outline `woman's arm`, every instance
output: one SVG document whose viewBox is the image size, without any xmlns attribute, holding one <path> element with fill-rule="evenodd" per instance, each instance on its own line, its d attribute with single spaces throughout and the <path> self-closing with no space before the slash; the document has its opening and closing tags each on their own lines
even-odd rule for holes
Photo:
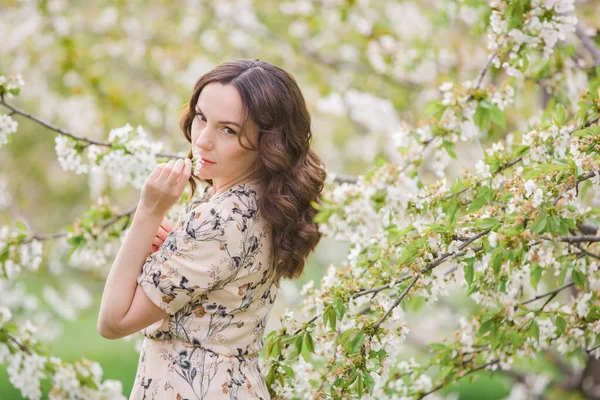
<svg viewBox="0 0 600 400">
<path fill-rule="evenodd" d="M 122 325 L 124 321 L 131 321 L 133 317 L 143 323 L 149 322 L 140 329 L 168 316 L 164 312 L 147 299 L 145 304 L 136 299 L 136 307 L 132 307 L 138 284 L 136 280 L 148 255 L 148 251 L 164 216 L 148 211 L 142 207 L 138 206 L 131 226 L 109 272 L 102 297 L 97 328 L 98 332 L 104 337 L 109 338 L 122 337 L 125 331 Z M 140 289 L 139 296 L 146 296 Z M 129 316 L 127 315 L 129 311 L 133 313 Z"/>
<path fill-rule="evenodd" d="M 191 161 L 178 159 L 177 163 L 173 160 L 166 164 L 159 164 L 148 177 L 145 183 L 132 224 L 109 272 L 102 298 L 97 326 L 98 333 L 107 338 L 117 338 L 126 336 L 146 327 L 168 315 L 150 301 L 142 289 L 138 290 L 137 278 L 140 274 L 155 235 L 166 213 L 180 198 L 186 183 L 191 173 Z"/>
</svg>

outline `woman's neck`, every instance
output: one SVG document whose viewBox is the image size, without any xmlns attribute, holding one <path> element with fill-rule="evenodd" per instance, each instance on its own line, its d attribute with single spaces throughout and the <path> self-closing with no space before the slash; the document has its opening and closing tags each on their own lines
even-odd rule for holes
<svg viewBox="0 0 600 400">
<path fill-rule="evenodd" d="M 248 178 L 238 180 L 232 183 L 225 184 L 217 186 L 213 179 L 213 185 L 208 188 L 210 198 L 219 195 L 234 187 L 238 185 L 245 184 L 249 184 L 256 185 L 260 183 L 261 179 L 257 178 L 247 177 Z"/>
</svg>

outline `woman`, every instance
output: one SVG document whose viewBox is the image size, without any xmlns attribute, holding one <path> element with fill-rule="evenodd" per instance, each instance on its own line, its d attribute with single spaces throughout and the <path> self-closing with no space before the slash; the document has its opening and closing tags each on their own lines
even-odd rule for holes
<svg viewBox="0 0 600 400">
<path fill-rule="evenodd" d="M 270 399 L 258 360 L 258 353 L 263 345 L 263 333 L 282 278 L 296 278 L 302 274 L 306 258 L 322 237 L 313 219 L 316 212 L 310 202 L 319 202 L 326 173 L 320 160 L 310 148 L 311 137 L 310 116 L 301 92 L 292 76 L 277 66 L 254 59 L 222 63 L 198 79 L 192 94 L 188 108 L 181 120 L 181 129 L 192 147 L 186 159 L 158 165 L 146 181 L 133 222 L 108 276 L 99 315 L 98 330 L 104 338 L 117 339 L 143 329 L 144 338 L 131 399 Z M 188 179 L 195 195 L 196 178 L 208 185 L 203 194 L 186 207 L 173 230 L 164 218 L 167 211 L 179 200 Z M 192 172 L 192 155 L 197 164 Z"/>
</svg>

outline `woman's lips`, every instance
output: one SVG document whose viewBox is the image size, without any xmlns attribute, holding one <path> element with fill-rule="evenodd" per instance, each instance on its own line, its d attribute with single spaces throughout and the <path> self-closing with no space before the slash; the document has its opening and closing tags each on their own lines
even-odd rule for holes
<svg viewBox="0 0 600 400">
<path fill-rule="evenodd" d="M 217 163 L 201 158 L 199 160 L 202 165 L 212 165 Z"/>
</svg>

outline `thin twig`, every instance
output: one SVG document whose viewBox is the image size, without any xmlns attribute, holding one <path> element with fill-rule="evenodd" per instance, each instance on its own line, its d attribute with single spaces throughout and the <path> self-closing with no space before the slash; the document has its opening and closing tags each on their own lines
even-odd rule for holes
<svg viewBox="0 0 600 400">
<path fill-rule="evenodd" d="M 585 235 L 583 236 L 561 236 L 557 239 L 560 241 L 568 243 L 596 242 L 600 242 L 600 236 L 591 236 Z"/>
<path fill-rule="evenodd" d="M 112 147 L 110 142 L 96 140 L 88 138 L 75 135 L 63 129 L 43 120 L 16 107 L 0 99 L 0 104 L 12 110 L 13 113 L 20 115 L 33 121 L 47 128 L 60 134 L 85 143 L 92 144 L 99 146 L 108 147 Z M 154 155 L 158 157 L 173 158 L 180 158 L 180 156 L 174 154 L 162 153 L 157 153 Z"/>
<path fill-rule="evenodd" d="M 525 305 L 538 300 L 544 298 L 548 296 L 554 296 L 560 292 L 561 291 L 574 285 L 574 281 L 570 283 L 565 285 L 550 292 L 546 293 L 542 295 L 539 295 L 531 299 L 524 302 L 520 303 L 520 305 Z"/>
<path fill-rule="evenodd" d="M 381 324 L 400 303 L 404 297 L 408 294 L 409 290 L 414 286 L 419 277 L 415 276 L 398 298 L 396 300 L 394 303 L 386 312 L 373 326 L 374 329 L 377 330 Z"/>
<path fill-rule="evenodd" d="M 59 239 L 68 235 L 68 232 L 56 232 L 58 233 L 42 234 L 38 233 L 23 241 L 22 244 L 26 244 L 34 240 L 44 241 L 45 240 Z M 128 217 L 136 211 L 137 205 L 130 210 L 116 215 L 111 219 L 101 225 L 103 230 L 107 228 L 117 222 L 124 217 Z"/>
</svg>

